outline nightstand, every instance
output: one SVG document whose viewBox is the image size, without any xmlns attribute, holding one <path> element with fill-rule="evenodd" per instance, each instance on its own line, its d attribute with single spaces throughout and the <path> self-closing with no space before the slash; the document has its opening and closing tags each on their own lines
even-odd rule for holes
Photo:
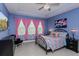
<svg viewBox="0 0 79 59">
<path fill-rule="evenodd" d="M 66 48 L 69 49 L 78 53 L 79 51 L 79 40 L 77 40 L 70 38 L 66 38 Z"/>
</svg>

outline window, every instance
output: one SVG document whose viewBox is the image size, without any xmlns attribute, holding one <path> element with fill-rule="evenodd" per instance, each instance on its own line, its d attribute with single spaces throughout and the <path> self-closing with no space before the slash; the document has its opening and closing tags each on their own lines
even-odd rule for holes
<svg viewBox="0 0 79 59">
<path fill-rule="evenodd" d="M 8 19 L 1 11 L 0 14 L 0 31 L 3 31 L 7 29 L 8 27 Z"/>
<path fill-rule="evenodd" d="M 26 29 L 25 30 L 25 25 L 23 23 L 22 18 L 18 27 L 18 35 L 25 35 Z"/>
<path fill-rule="evenodd" d="M 28 28 L 28 34 L 30 35 L 35 34 L 36 30 L 36 29 L 32 20 L 31 20 L 30 24 Z"/>
<path fill-rule="evenodd" d="M 38 27 L 38 34 L 42 34 L 42 30 L 43 31 L 41 22 L 40 20 Z"/>
</svg>

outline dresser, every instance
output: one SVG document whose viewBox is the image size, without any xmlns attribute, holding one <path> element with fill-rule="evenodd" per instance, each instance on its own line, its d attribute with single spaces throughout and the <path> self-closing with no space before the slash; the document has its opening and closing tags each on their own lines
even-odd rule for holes
<svg viewBox="0 0 79 59">
<path fill-rule="evenodd" d="M 79 40 L 70 38 L 66 38 L 66 48 L 76 52 L 77 54 L 79 51 Z"/>
<path fill-rule="evenodd" d="M 0 56 L 13 56 L 14 54 L 14 45 L 13 41 L 14 39 L 12 35 L 8 36 L 5 37 L 0 40 Z"/>
</svg>

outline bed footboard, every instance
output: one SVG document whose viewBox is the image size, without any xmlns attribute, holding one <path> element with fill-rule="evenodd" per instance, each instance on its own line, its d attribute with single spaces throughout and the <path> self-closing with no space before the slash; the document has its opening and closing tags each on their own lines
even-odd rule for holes
<svg viewBox="0 0 79 59">
<path fill-rule="evenodd" d="M 47 55 L 48 50 L 46 41 L 45 40 L 42 36 L 36 36 L 36 38 L 35 43 L 41 46 L 46 52 Z"/>
</svg>

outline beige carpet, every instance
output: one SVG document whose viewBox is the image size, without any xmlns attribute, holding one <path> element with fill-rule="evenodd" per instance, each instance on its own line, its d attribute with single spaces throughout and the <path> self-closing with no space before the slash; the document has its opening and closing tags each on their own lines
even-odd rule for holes
<svg viewBox="0 0 79 59">
<path fill-rule="evenodd" d="M 77 53 L 65 48 L 63 48 L 54 52 L 55 53 L 50 52 L 46 55 L 46 52 L 41 48 L 33 42 L 29 42 L 31 43 L 25 43 L 21 46 L 17 47 L 15 50 L 15 54 L 13 55 L 17 56 L 79 56 L 79 53 Z"/>
</svg>

